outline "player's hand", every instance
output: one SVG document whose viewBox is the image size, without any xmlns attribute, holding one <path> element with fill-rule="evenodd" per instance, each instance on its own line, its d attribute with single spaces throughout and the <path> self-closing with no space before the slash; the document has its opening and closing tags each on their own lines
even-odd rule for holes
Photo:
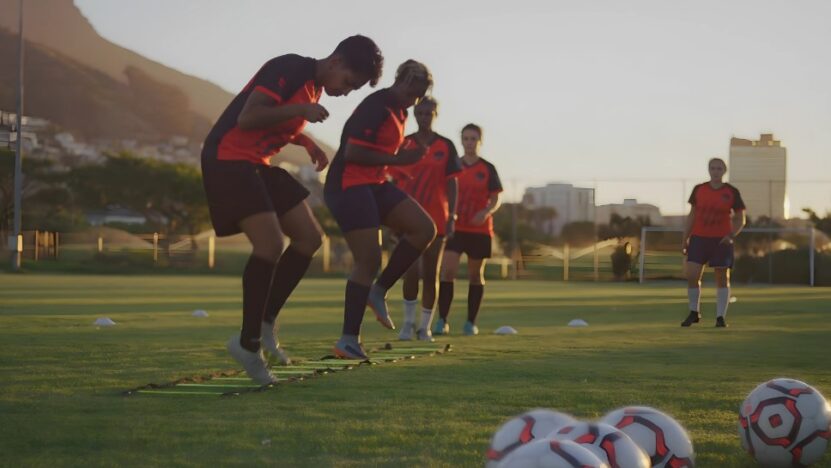
<svg viewBox="0 0 831 468">
<path fill-rule="evenodd" d="M 721 239 L 720 244 L 724 245 L 728 245 L 733 244 L 734 241 L 732 236 L 730 235 L 726 235 L 728 236 L 725 236 Z"/>
<path fill-rule="evenodd" d="M 684 238 L 682 241 L 681 246 L 681 251 L 682 255 L 687 255 L 689 240 L 688 238 Z"/>
<path fill-rule="evenodd" d="M 300 104 L 300 116 L 309 122 L 315 123 L 323 121 L 329 117 L 329 113 L 327 109 L 321 105 L 316 103 L 310 103 L 306 104 Z"/>
<path fill-rule="evenodd" d="M 487 210 L 483 210 L 474 215 L 474 216 L 471 221 L 472 224 L 477 226 L 482 225 L 486 222 L 488 215 L 488 214 Z"/>
<path fill-rule="evenodd" d="M 452 217 L 447 221 L 446 225 L 445 234 L 445 238 L 449 238 L 454 234 L 455 230 L 455 221 Z"/>
<path fill-rule="evenodd" d="M 306 148 L 312 162 L 315 166 L 315 170 L 319 172 L 326 168 L 329 164 L 329 160 L 327 156 L 323 150 L 319 146 L 315 145 L 311 145 Z"/>
</svg>

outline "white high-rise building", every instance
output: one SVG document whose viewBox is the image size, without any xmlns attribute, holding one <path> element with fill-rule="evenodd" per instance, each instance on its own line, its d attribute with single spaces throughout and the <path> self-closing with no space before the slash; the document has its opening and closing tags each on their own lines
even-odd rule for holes
<svg viewBox="0 0 831 468">
<path fill-rule="evenodd" d="M 550 234 L 559 235 L 566 224 L 573 222 L 595 222 L 595 194 L 593 188 L 587 188 L 575 187 L 571 184 L 557 183 L 550 183 L 543 187 L 530 187 L 525 190 L 523 202 L 528 208 L 552 208 L 556 209 L 556 215 L 550 223 L 546 223 L 545 230 Z"/>
<path fill-rule="evenodd" d="M 761 134 L 759 140 L 751 140 L 732 138 L 730 144 L 728 171 L 728 178 L 731 184 L 738 188 L 747 207 L 747 215 L 753 219 L 764 216 L 777 220 L 788 219 L 787 180 L 787 153 L 780 141 L 774 139 L 773 134 Z"/>
</svg>

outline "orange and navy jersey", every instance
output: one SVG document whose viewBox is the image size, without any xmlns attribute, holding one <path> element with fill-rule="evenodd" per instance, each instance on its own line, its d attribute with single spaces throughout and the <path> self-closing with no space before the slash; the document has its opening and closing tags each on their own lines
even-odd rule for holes
<svg viewBox="0 0 831 468">
<path fill-rule="evenodd" d="M 484 224 L 478 225 L 473 225 L 472 220 L 476 214 L 487 207 L 491 194 L 502 192 L 502 186 L 495 167 L 490 163 L 481 158 L 473 164 L 468 166 L 462 159 L 462 171 L 458 176 L 459 193 L 458 197 L 457 210 L 458 217 L 455 227 L 457 231 L 462 232 L 485 234 L 493 237 L 493 222 L 492 217 L 488 217 Z"/>
<path fill-rule="evenodd" d="M 321 96 L 322 87 L 315 83 L 316 59 L 290 54 L 274 58 L 264 64 L 246 86 L 232 101 L 222 114 L 212 129 L 205 141 L 206 154 L 213 155 L 220 160 L 241 160 L 269 166 L 270 157 L 276 154 L 302 132 L 306 122 L 302 117 L 297 117 L 264 129 L 243 130 L 238 127 L 237 120 L 249 96 L 255 91 L 263 93 L 274 99 L 276 106 L 303 103 L 317 103 Z"/>
<path fill-rule="evenodd" d="M 388 166 L 368 166 L 345 162 L 345 152 L 347 144 L 357 145 L 386 154 L 393 159 L 404 141 L 404 129 L 408 114 L 406 109 L 397 105 L 389 89 L 382 89 L 369 95 L 360 103 L 346 123 L 340 141 L 340 146 L 333 160 L 327 176 L 327 183 L 339 183 L 342 190 L 356 185 L 380 184 L 387 181 Z"/>
<path fill-rule="evenodd" d="M 449 208 L 447 194 L 447 180 L 453 178 L 463 169 L 458 154 L 452 141 L 438 134 L 434 134 L 434 138 L 428 146 L 424 157 L 418 162 L 412 165 L 396 167 L 392 172 L 397 186 L 416 200 L 432 218 L 438 229 L 438 234 L 444 235 L 447 221 L 449 216 Z M 404 146 L 415 140 L 415 134 L 406 136 Z"/>
<path fill-rule="evenodd" d="M 732 213 L 745 210 L 745 206 L 738 189 L 727 183 L 715 190 L 708 182 L 695 186 L 689 199 L 689 203 L 694 207 L 694 220 L 691 235 L 703 237 L 723 237 L 729 235 L 732 229 L 731 220 Z"/>
</svg>

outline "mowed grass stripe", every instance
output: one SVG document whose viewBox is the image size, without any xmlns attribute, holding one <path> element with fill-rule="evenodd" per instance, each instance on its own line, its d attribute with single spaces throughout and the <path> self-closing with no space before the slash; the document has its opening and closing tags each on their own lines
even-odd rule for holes
<svg viewBox="0 0 831 468">
<path fill-rule="evenodd" d="M 465 282 L 461 282 L 449 319 L 452 335 L 437 337 L 436 347 L 450 342 L 455 350 L 438 358 L 402 360 L 394 364 L 366 365 L 322 379 L 300 380 L 271 391 L 247 393 L 243 398 L 216 398 L 225 392 L 197 387 L 142 390 L 171 398 L 123 398 L 118 392 L 152 382 L 173 381 L 187 375 L 207 375 L 234 365 L 223 345 L 240 326 L 239 277 L 83 276 L 29 274 L 0 276 L 0 436 L 6 465 L 138 465 L 427 466 L 482 467 L 490 435 L 506 419 L 528 408 L 551 407 L 591 420 L 621 405 L 644 404 L 664 409 L 685 425 L 694 440 L 699 468 L 752 467 L 737 438 L 736 417 L 739 404 L 758 383 L 779 376 L 798 377 L 831 396 L 831 368 L 827 367 L 831 289 L 733 285 L 737 302 L 729 307 L 729 330 L 714 330 L 714 287 L 705 285 L 702 324 L 686 331 L 677 325 L 687 313 L 684 283 L 633 284 L 490 281 L 479 318 L 480 337 L 458 336 L 465 318 Z M 341 330 L 344 279 L 304 280 L 280 315 L 280 339 L 292 356 L 321 356 L 329 353 Z M 417 343 L 398 343 L 396 334 L 367 319 L 362 332 L 365 344 L 393 343 L 389 355 L 414 354 Z M 119 325 L 98 330 L 90 324 L 98 316 L 111 316 Z M 336 370 L 356 364 L 329 361 L 299 364 Z M 389 302 L 394 314 L 401 314 L 399 288 L 391 290 Z M 513 336 L 493 336 L 492 330 L 509 324 L 520 332 Z M 565 326 L 574 317 L 590 322 L 586 329 L 572 329 Z M 212 315 L 204 320 L 189 317 L 193 309 L 205 309 Z M 816 467 L 830 467 L 828 455 Z"/>
</svg>

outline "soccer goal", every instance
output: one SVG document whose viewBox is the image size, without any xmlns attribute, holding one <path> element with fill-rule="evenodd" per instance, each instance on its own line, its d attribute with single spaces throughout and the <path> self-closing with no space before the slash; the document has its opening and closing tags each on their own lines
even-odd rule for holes
<svg viewBox="0 0 831 468">
<path fill-rule="evenodd" d="M 734 265 L 731 275 L 735 283 L 804 284 L 815 286 L 816 267 L 817 231 L 812 228 L 766 227 L 749 227 L 744 229 L 736 239 Z M 642 227 L 639 254 L 639 282 L 667 279 L 683 279 L 684 264 L 685 260 L 680 250 L 683 229 L 674 227 Z"/>
</svg>

